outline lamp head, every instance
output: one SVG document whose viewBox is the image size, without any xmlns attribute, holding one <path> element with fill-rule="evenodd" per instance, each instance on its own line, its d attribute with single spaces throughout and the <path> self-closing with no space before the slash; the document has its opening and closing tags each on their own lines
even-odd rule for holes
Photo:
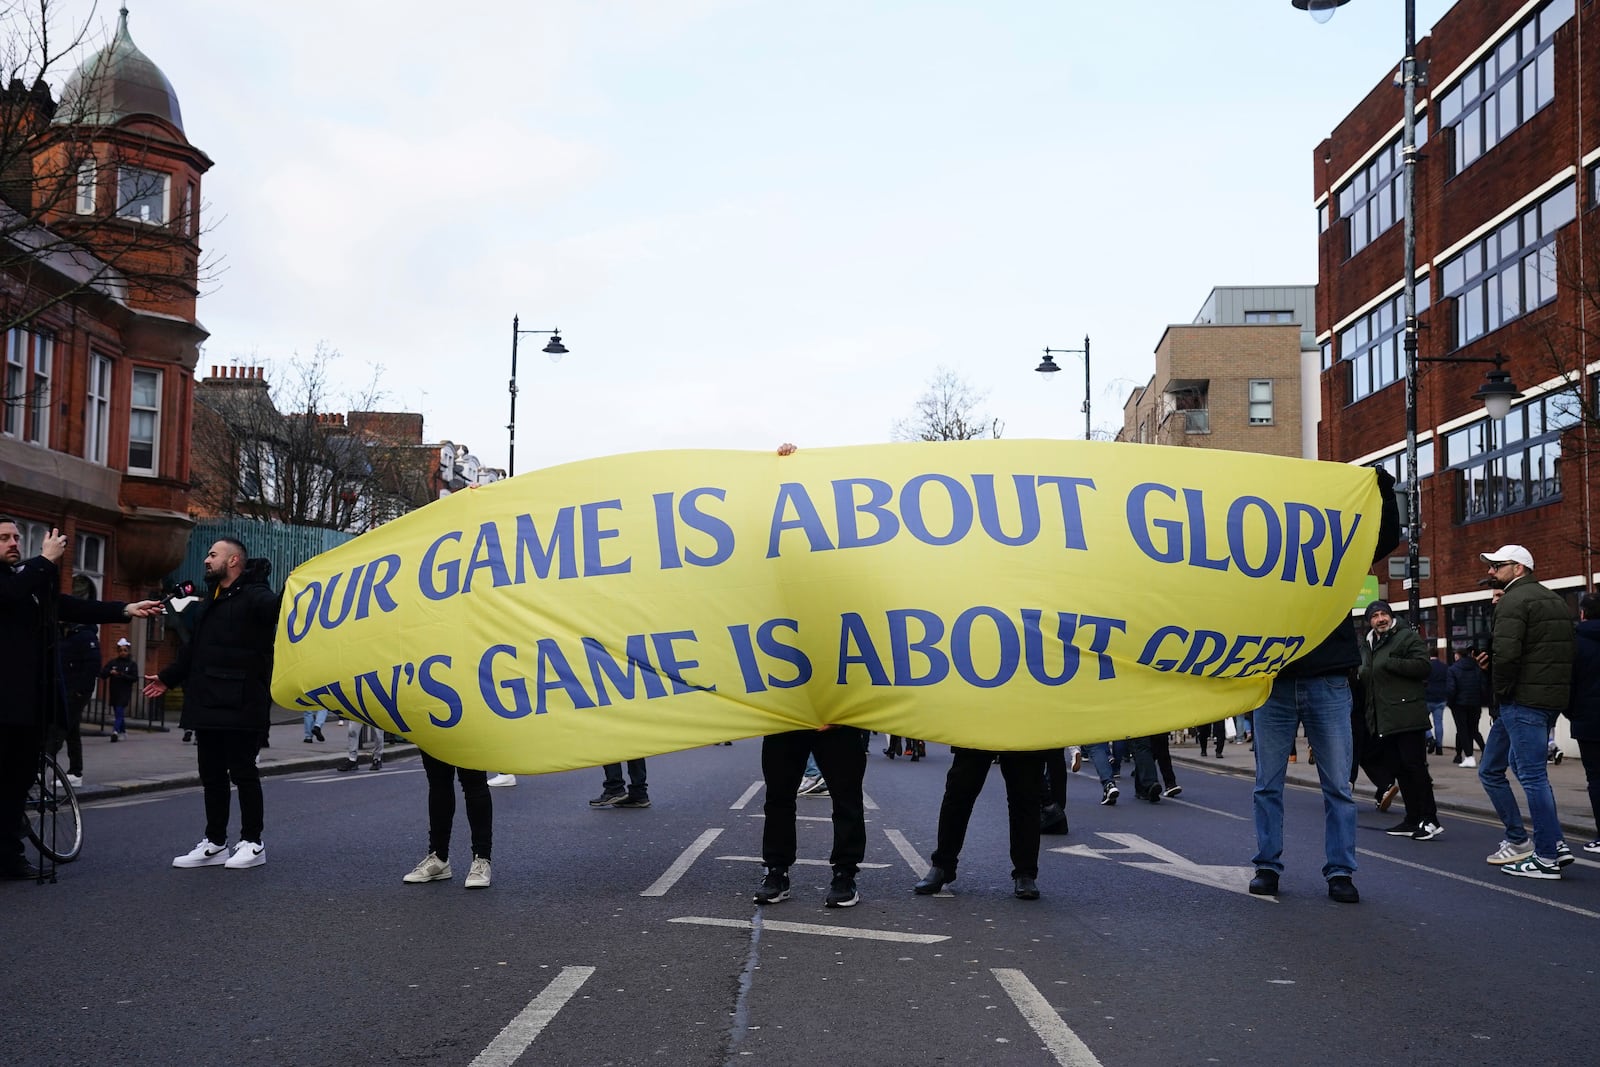
<svg viewBox="0 0 1600 1067">
<path fill-rule="evenodd" d="M 1297 9 L 1307 11 L 1316 23 L 1324 24 L 1332 18 L 1337 8 L 1349 0 L 1291 0 L 1292 5 Z"/>
<path fill-rule="evenodd" d="M 1521 398 L 1523 394 L 1516 389 L 1509 372 L 1502 369 L 1505 360 L 1503 356 L 1497 356 L 1495 369 L 1487 372 L 1485 379 L 1478 391 L 1473 394 L 1471 398 L 1482 402 L 1489 417 L 1495 420 L 1500 420 L 1506 417 L 1514 401 Z"/>
<path fill-rule="evenodd" d="M 549 342 L 542 351 L 550 357 L 552 363 L 557 363 L 569 351 L 563 344 L 558 331 L 554 331 Z"/>
<path fill-rule="evenodd" d="M 1040 364 L 1035 368 L 1036 372 L 1043 374 L 1047 382 L 1053 380 L 1050 376 L 1061 369 L 1054 361 L 1052 356 L 1047 350 Z"/>
</svg>

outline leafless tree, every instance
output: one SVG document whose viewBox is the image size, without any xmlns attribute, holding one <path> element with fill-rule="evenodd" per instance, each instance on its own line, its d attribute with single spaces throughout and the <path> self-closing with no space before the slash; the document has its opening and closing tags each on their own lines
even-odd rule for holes
<svg viewBox="0 0 1600 1067">
<path fill-rule="evenodd" d="M 1004 426 L 1002 422 L 977 411 L 988 394 L 977 391 L 950 368 L 940 366 L 930 381 L 926 390 L 915 402 L 910 415 L 895 422 L 892 428 L 892 439 L 900 441 L 943 441 L 1001 438 Z"/>
<path fill-rule="evenodd" d="M 296 357 L 273 372 L 205 380 L 197 390 L 193 431 L 192 503 L 199 514 L 242 515 L 299 525 L 362 533 L 433 498 L 428 476 L 438 461 L 435 448 L 376 430 L 356 429 L 344 413 L 371 413 L 383 400 L 380 369 L 354 394 L 334 400 L 328 367 L 339 358 L 338 352 L 320 343 L 309 358 Z"/>
</svg>

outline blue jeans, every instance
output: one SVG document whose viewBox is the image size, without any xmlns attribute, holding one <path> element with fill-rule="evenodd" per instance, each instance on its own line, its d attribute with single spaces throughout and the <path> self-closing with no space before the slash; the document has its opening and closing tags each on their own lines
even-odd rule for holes
<svg viewBox="0 0 1600 1067">
<path fill-rule="evenodd" d="M 1324 878 L 1352 875 L 1357 868 L 1355 849 L 1356 809 L 1347 775 L 1353 756 L 1351 721 L 1351 689 L 1343 673 L 1302 678 L 1277 677 L 1268 700 L 1252 714 L 1256 757 L 1256 775 L 1253 804 L 1258 851 L 1253 861 L 1256 868 L 1283 872 L 1283 794 L 1288 758 L 1299 725 L 1303 723 L 1308 741 L 1315 751 L 1325 810 L 1325 863 L 1322 869 Z"/>
<path fill-rule="evenodd" d="M 1431 714 L 1433 724 L 1431 734 L 1434 746 L 1442 747 L 1444 735 L 1444 719 L 1447 702 L 1443 701 L 1427 701 L 1427 706 Z"/>
<path fill-rule="evenodd" d="M 1104 742 L 1083 746 L 1081 750 L 1094 767 L 1100 779 L 1103 789 L 1111 784 L 1116 776 L 1112 764 L 1111 747 L 1109 742 Z"/>
<path fill-rule="evenodd" d="M 1485 740 L 1478 770 L 1479 780 L 1505 828 L 1507 840 L 1515 844 L 1525 843 L 1529 836 L 1522 821 L 1519 806 L 1506 778 L 1508 766 L 1514 771 L 1528 800 L 1536 856 L 1548 862 L 1556 862 L 1556 843 L 1562 838 L 1556 807 L 1546 770 L 1549 718 L 1544 710 L 1514 703 L 1504 703 Z"/>
<path fill-rule="evenodd" d="M 326 709 L 318 709 L 314 711 L 308 710 L 303 713 L 304 737 L 307 741 L 312 739 L 313 726 L 319 728 L 325 724 L 328 713 Z"/>
</svg>

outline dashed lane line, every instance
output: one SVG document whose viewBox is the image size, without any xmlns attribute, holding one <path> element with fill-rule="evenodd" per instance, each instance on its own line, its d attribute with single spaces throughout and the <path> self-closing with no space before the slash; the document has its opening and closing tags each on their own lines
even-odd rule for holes
<svg viewBox="0 0 1600 1067">
<path fill-rule="evenodd" d="M 702 833 L 691 845 L 686 848 L 661 877 L 649 887 L 641 892 L 640 896 L 653 897 L 663 896 L 682 876 L 723 831 L 722 828 L 712 828 Z"/>
<path fill-rule="evenodd" d="M 763 918 L 759 920 L 762 931 L 778 932 L 913 944 L 935 944 L 949 940 L 948 935 L 919 934 L 895 931 L 770 920 Z M 688 916 L 668 919 L 672 923 L 743 929 L 753 929 L 754 921 L 695 916 Z"/>
<path fill-rule="evenodd" d="M 510 1067 L 528 1048 L 559 1011 L 593 973 L 595 968 L 591 966 L 570 966 L 563 968 L 556 978 L 521 1011 L 471 1063 L 469 1067 Z"/>
<path fill-rule="evenodd" d="M 927 870 L 929 865 L 920 855 L 901 831 L 894 829 L 885 829 L 884 833 L 894 848 L 911 869 L 915 877 L 920 878 Z M 946 890 L 942 890 L 934 896 L 951 898 L 954 895 Z"/>
<path fill-rule="evenodd" d="M 1356 849 L 1359 855 L 1381 860 L 1426 873 L 1436 875 L 1460 882 L 1590 918 L 1600 919 L 1600 912 L 1594 911 L 1515 889 L 1505 885 L 1463 875 L 1450 871 L 1402 859 L 1367 849 Z"/>
<path fill-rule="evenodd" d="M 1065 1023 L 1044 997 L 1020 970 L 997 968 L 990 971 L 1061 1067 L 1102 1067 L 1101 1063 L 1087 1046 Z"/>
<path fill-rule="evenodd" d="M 730 810 L 743 810 L 763 787 L 763 782 L 758 781 L 751 784 L 734 804 L 731 805 Z"/>
</svg>

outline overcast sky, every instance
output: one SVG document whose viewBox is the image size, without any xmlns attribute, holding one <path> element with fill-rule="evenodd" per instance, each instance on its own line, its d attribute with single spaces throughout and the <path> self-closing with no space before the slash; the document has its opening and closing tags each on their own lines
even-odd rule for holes
<svg viewBox="0 0 1600 1067">
<path fill-rule="evenodd" d="M 809 447 L 884 441 L 941 365 L 970 381 L 1010 438 L 1082 436 L 1082 364 L 1074 355 L 1047 388 L 1033 371 L 1044 346 L 1077 347 L 1092 336 L 1095 429 L 1115 432 L 1127 391 L 1148 380 L 1164 326 L 1191 320 L 1213 285 L 1304 284 L 1317 280 L 1312 149 L 1398 61 L 1404 39 L 1400 2 L 1355 0 L 1321 26 L 1283 0 L 535 0 L 504 2 L 129 0 L 131 36 L 175 86 L 189 139 L 216 162 L 204 181 L 209 250 L 225 269 L 199 308 L 211 336 L 200 365 L 277 362 L 325 343 L 343 354 L 335 371 L 353 387 L 380 365 L 391 408 L 424 412 L 428 437 L 465 443 L 489 465 L 505 465 L 511 317 L 533 330 L 560 327 L 571 354 L 553 365 L 530 335 L 519 353 L 518 470 L 628 451 L 691 447 L 765 449 L 787 439 Z M 1419 37 L 1451 4 L 1418 0 Z M 89 15 L 108 35 L 117 18 L 114 0 Z M 63 0 L 62 15 L 82 21 L 91 5 Z"/>
</svg>

